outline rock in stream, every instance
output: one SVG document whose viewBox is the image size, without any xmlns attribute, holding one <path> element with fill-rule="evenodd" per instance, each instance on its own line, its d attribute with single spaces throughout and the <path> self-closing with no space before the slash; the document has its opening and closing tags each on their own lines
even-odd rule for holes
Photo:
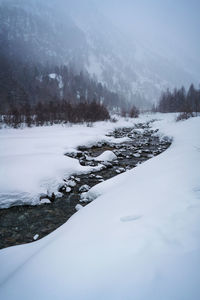
<svg viewBox="0 0 200 300">
<path fill-rule="evenodd" d="M 106 151 L 112 151 L 114 155 L 115 160 L 101 162 L 104 166 L 101 171 L 88 174 L 74 174 L 69 178 L 64 178 L 64 184 L 60 186 L 59 193 L 50 196 L 44 195 L 39 206 L 17 206 L 0 210 L 0 249 L 6 247 L 35 241 L 45 236 L 63 224 L 78 210 L 88 203 L 80 201 L 81 194 L 88 191 L 92 187 L 97 184 L 133 168 L 139 164 L 163 152 L 170 146 L 171 142 L 166 138 L 161 140 L 155 135 L 156 131 L 151 130 L 149 122 L 145 124 L 141 123 L 132 128 L 125 128 L 117 129 L 108 135 L 116 138 L 129 137 L 127 142 L 119 143 L 99 143 L 89 148 L 85 146 L 80 146 L 77 153 L 68 153 L 65 155 L 78 159 L 81 165 L 96 166 L 99 162 L 94 159 Z"/>
</svg>

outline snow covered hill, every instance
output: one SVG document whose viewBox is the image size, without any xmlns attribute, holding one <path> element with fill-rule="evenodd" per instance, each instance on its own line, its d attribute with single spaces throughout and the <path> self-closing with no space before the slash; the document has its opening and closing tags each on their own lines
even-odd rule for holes
<svg viewBox="0 0 200 300">
<path fill-rule="evenodd" d="M 173 142 L 170 148 L 160 155 L 153 158 L 136 168 L 109 180 L 109 189 L 104 188 L 106 183 L 100 183 L 101 196 L 89 205 L 77 212 L 67 223 L 45 238 L 31 244 L 8 248 L 0 251 L 0 297 L 5 300 L 20 299 L 59 299 L 82 300 L 105 299 L 170 300 L 198 300 L 200 293 L 200 270 L 199 266 L 200 256 L 200 231 L 199 227 L 200 213 L 199 201 L 200 197 L 200 146 L 199 133 L 200 121 L 199 117 L 176 123 L 173 115 L 158 115 L 153 117 L 158 119 L 152 127 L 160 129 L 164 134 L 173 137 Z"/>
<path fill-rule="evenodd" d="M 154 102 L 159 96 L 161 91 L 168 86 L 171 87 L 178 85 L 185 84 L 186 86 L 192 82 L 196 83 L 195 78 L 181 67 L 161 54 L 156 54 L 149 48 L 137 41 L 130 41 L 128 37 L 124 36 L 101 12 L 91 0 L 83 1 L 78 0 L 59 1 L 59 6 L 55 0 L 47 1 L 41 1 L 35 0 L 27 1 L 8 0 L 10 1 L 1 1 L 0 35 L 2 39 L 0 49 L 9 54 L 12 59 L 17 57 L 23 60 L 41 62 L 43 63 L 49 61 L 73 65 L 77 71 L 84 70 L 95 76 L 101 82 L 106 84 L 108 88 L 119 93 L 124 95 L 128 101 L 133 101 L 143 107 L 150 103 Z"/>
</svg>

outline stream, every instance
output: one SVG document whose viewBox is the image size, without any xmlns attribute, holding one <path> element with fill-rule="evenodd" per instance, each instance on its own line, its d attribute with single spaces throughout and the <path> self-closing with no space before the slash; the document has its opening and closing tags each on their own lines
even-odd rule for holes
<svg viewBox="0 0 200 300">
<path fill-rule="evenodd" d="M 56 198 L 52 197 L 50 204 L 43 204 L 35 206 L 16 206 L 6 209 L 0 209 L 0 249 L 11 246 L 32 242 L 35 240 L 42 238 L 50 233 L 66 222 L 77 210 L 77 204 L 84 206 L 88 204 L 88 200 L 80 202 L 82 192 L 86 192 L 92 187 L 103 181 L 109 179 L 135 167 L 139 164 L 163 152 L 170 146 L 171 142 L 167 137 L 160 139 L 156 134 L 157 130 L 151 130 L 151 122 L 136 124 L 134 128 L 122 128 L 118 129 L 107 135 L 117 138 L 129 137 L 128 141 L 121 143 L 99 143 L 89 148 L 85 146 L 79 146 L 78 152 L 68 153 L 65 155 L 78 159 L 81 165 L 97 166 L 98 162 L 94 160 L 88 159 L 88 157 L 96 157 L 108 150 L 112 151 L 118 158 L 112 162 L 102 163 L 104 165 L 102 170 L 86 174 L 74 174 L 69 178 L 63 179 L 66 183 L 60 187 L 61 197 Z"/>
</svg>

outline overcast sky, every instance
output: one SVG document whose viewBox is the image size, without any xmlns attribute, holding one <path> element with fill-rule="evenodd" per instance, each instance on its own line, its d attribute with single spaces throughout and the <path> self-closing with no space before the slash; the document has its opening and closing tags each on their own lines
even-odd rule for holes
<svg viewBox="0 0 200 300">
<path fill-rule="evenodd" d="M 156 49 L 161 49 L 166 50 L 169 54 L 178 56 L 179 55 L 183 56 L 187 54 L 190 58 L 200 62 L 200 41 L 199 37 L 200 33 L 200 0 L 122 0 L 92 0 L 95 1 L 101 10 L 112 20 L 114 24 L 118 26 L 134 38 L 138 38 L 150 44 Z"/>
</svg>

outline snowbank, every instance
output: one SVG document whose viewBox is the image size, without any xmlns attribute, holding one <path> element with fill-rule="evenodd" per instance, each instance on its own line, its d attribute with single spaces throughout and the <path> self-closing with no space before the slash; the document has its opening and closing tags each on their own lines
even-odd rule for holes
<svg viewBox="0 0 200 300">
<path fill-rule="evenodd" d="M 0 291 L 0 298 L 5 300 L 18 299 L 61 299 L 84 300 L 103 299 L 170 300 L 198 300 L 200 293 L 200 194 L 200 140 L 199 136 L 200 118 L 193 118 L 180 123 L 171 122 L 171 116 L 164 116 L 154 124 L 155 128 L 162 128 L 163 133 L 173 137 L 173 144 L 167 151 L 132 170 L 100 184 L 100 196 L 93 202 L 76 213 L 67 223 L 45 238 L 31 244 L 9 248 L 0 251 L 0 264 L 1 268 L 0 277 L 1 286 Z"/>
<path fill-rule="evenodd" d="M 120 142 L 112 137 L 106 137 L 107 133 L 115 128 L 123 126 L 133 126 L 133 122 L 138 122 L 138 120 L 133 121 L 131 120 L 127 121 L 120 119 L 117 123 L 105 122 L 98 122 L 92 127 L 88 127 L 83 125 L 65 126 L 59 126 L 31 128 L 26 128 L 22 130 L 18 129 L 0 129 L 0 208 L 5 208 L 11 206 L 25 203 L 30 204 L 37 204 L 39 200 L 39 194 L 56 191 L 60 183 L 62 183 L 63 177 L 67 177 L 75 172 L 81 173 L 88 172 L 93 168 L 81 166 L 77 160 L 65 156 L 64 154 L 68 152 L 75 151 L 79 145 L 92 145 L 100 141 Z"/>
</svg>

